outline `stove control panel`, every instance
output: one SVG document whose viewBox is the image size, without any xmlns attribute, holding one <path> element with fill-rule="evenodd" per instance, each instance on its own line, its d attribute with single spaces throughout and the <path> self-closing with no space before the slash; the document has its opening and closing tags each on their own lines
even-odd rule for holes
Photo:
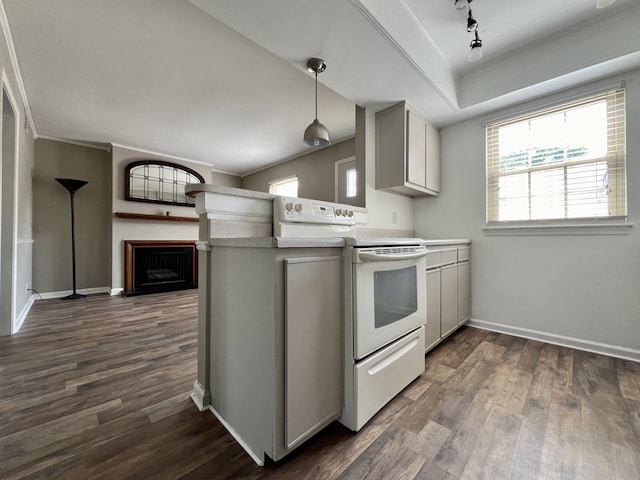
<svg viewBox="0 0 640 480">
<path fill-rule="evenodd" d="M 280 222 L 288 222 L 314 224 L 337 225 L 355 225 L 355 214 L 352 206 L 301 198 L 277 196 L 274 201 L 274 224 Z"/>
</svg>

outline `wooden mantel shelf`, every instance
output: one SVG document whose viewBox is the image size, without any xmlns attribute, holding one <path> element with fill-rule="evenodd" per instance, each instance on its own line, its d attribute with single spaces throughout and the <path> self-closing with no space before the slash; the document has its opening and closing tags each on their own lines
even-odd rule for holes
<svg viewBox="0 0 640 480">
<path fill-rule="evenodd" d="M 189 217 L 166 215 L 162 215 L 142 214 L 122 212 L 115 212 L 115 215 L 119 218 L 137 219 L 144 220 L 168 221 L 181 222 L 197 222 L 199 221 L 198 217 Z"/>
</svg>

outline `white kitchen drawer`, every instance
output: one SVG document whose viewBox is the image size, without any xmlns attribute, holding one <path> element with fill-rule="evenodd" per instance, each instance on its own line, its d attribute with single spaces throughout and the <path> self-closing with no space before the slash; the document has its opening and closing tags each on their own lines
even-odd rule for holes
<svg viewBox="0 0 640 480">
<path fill-rule="evenodd" d="M 423 325 L 417 330 L 393 343 L 359 363 L 355 367 L 355 374 L 356 410 L 357 414 L 355 430 L 357 431 L 387 403 L 425 370 L 424 352 L 425 348 L 425 330 Z"/>
<path fill-rule="evenodd" d="M 470 248 L 468 247 L 458 247 L 457 252 L 458 250 L 457 257 L 457 261 L 460 262 L 469 261 L 470 259 Z"/>
<path fill-rule="evenodd" d="M 427 268 L 438 266 L 442 264 L 442 251 L 438 249 L 439 250 L 434 250 L 428 249 L 426 257 L 426 264 Z"/>
<path fill-rule="evenodd" d="M 456 263 L 458 260 L 458 249 L 456 248 L 452 248 L 448 249 L 443 249 L 442 252 L 442 264 L 444 265 L 452 263 Z"/>
</svg>

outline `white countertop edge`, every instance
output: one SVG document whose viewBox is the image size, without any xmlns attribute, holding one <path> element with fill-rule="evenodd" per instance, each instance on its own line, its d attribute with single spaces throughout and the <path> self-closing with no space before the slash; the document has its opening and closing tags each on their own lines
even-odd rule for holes
<svg viewBox="0 0 640 480">
<path fill-rule="evenodd" d="M 209 244 L 213 247 L 230 247 L 253 248 L 341 248 L 345 246 L 345 241 L 341 238 L 336 237 L 320 238 L 312 238 L 294 237 L 290 238 L 280 237 L 256 237 L 242 238 L 231 237 L 227 238 L 211 238 Z"/>
<path fill-rule="evenodd" d="M 209 193 L 229 195 L 266 200 L 273 200 L 276 195 L 256 191 L 233 187 L 207 184 L 188 184 L 185 188 L 185 193 L 189 196 L 194 196 L 199 193 Z"/>
<path fill-rule="evenodd" d="M 426 246 L 449 245 L 467 244 L 471 244 L 471 239 L 423 239 L 420 245 Z"/>
</svg>

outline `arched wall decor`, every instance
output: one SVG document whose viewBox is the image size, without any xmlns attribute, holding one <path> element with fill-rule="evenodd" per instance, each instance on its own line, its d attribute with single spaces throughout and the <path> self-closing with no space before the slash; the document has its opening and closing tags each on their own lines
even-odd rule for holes
<svg viewBox="0 0 640 480">
<path fill-rule="evenodd" d="M 183 165 L 157 160 L 140 160 L 129 163 L 125 168 L 125 200 L 162 204 L 184 206 L 195 206 L 195 199 L 185 194 L 185 185 L 193 183 L 205 183 L 204 178 L 197 172 Z"/>
</svg>

